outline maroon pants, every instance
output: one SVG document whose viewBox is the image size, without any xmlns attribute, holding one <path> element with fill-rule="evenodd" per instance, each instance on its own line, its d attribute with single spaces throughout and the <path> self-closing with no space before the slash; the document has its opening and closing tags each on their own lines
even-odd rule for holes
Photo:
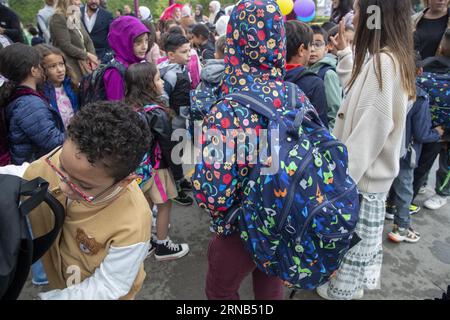
<svg viewBox="0 0 450 320">
<path fill-rule="evenodd" d="M 252 272 L 254 296 L 256 300 L 279 300 L 283 299 L 283 286 L 282 282 L 279 278 L 266 275 L 266 274 L 258 269 L 252 259 L 250 254 L 245 248 L 238 234 L 228 236 L 222 236 L 214 235 L 210 242 L 208 250 L 208 269 L 206 277 L 206 295 L 209 300 L 239 300 L 239 295 L 238 290 L 243 280 Z"/>
</svg>

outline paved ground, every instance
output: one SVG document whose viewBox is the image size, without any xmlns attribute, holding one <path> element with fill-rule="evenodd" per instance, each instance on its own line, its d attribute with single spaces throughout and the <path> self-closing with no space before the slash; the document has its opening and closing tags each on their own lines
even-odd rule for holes
<svg viewBox="0 0 450 320">
<path fill-rule="evenodd" d="M 391 228 L 391 222 L 386 222 L 384 234 L 384 254 L 381 290 L 367 292 L 364 298 L 369 300 L 426 299 L 440 297 L 450 283 L 450 204 L 437 211 L 431 211 L 424 209 L 414 217 L 413 224 L 422 235 L 422 239 L 416 244 L 395 244 L 387 240 L 387 234 Z M 173 211 L 172 224 L 170 235 L 172 239 L 189 243 L 191 250 L 189 255 L 179 260 L 167 262 L 158 262 L 152 257 L 145 261 L 147 276 L 142 290 L 137 298 L 148 300 L 162 299 L 185 300 L 200 300 L 205 299 L 204 288 L 204 280 L 206 272 L 206 255 L 209 239 L 211 235 L 209 231 L 209 217 L 197 207 L 185 207 L 175 206 Z M 22 292 L 21 299 L 33 299 L 40 290 L 46 291 L 46 287 L 38 288 L 29 283 Z M 240 292 L 242 299 L 253 299 L 250 282 L 246 281 L 242 286 Z M 321 299 L 313 292 L 298 292 L 294 299 Z M 286 289 L 286 298 L 290 294 Z"/>
</svg>

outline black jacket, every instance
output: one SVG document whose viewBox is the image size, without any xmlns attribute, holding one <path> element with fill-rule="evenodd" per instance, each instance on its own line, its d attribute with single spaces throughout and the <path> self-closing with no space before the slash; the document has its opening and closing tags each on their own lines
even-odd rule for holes
<svg viewBox="0 0 450 320">
<path fill-rule="evenodd" d="M 113 21 L 113 17 L 111 13 L 105 9 L 99 8 L 94 26 L 90 33 L 85 23 L 85 7 L 82 7 L 81 10 L 83 23 L 91 38 L 93 42 L 96 52 L 97 57 L 101 60 L 108 51 L 111 51 L 107 38 L 108 36 L 110 25 Z"/>
<path fill-rule="evenodd" d="M 287 71 L 285 78 L 285 81 L 291 82 L 297 85 L 306 95 L 309 99 L 311 103 L 315 108 L 325 126 L 328 127 L 329 123 L 328 114 L 327 116 L 328 107 L 326 98 L 324 81 L 317 75 L 312 72 L 307 71 L 305 67 L 301 66 Z"/>
<path fill-rule="evenodd" d="M 155 142 L 152 145 L 150 149 L 150 158 L 152 165 L 155 165 L 154 153 L 154 149 L 156 146 L 156 141 L 158 142 L 161 149 L 162 157 L 160 164 L 159 169 L 165 169 L 170 168 L 174 165 L 171 159 L 171 154 L 174 144 L 171 140 L 172 131 L 171 122 L 168 115 L 164 110 L 160 109 L 155 109 L 146 113 L 147 123 L 148 123 Z"/>
<path fill-rule="evenodd" d="M 0 4 L 0 27 L 5 29 L 4 35 L 8 37 L 14 42 L 24 42 L 20 25 L 20 21 L 18 17 L 15 12 L 10 9 L 2 4 Z"/>
</svg>

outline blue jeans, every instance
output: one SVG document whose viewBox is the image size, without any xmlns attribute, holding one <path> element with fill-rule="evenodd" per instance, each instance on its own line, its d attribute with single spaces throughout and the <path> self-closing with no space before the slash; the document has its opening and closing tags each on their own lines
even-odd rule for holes
<svg viewBox="0 0 450 320">
<path fill-rule="evenodd" d="M 47 282 L 48 280 L 47 276 L 46 274 L 42 263 L 41 260 L 37 260 L 31 267 L 32 276 L 33 282 L 38 283 Z M 27 218 L 28 226 L 29 230 L 32 237 L 34 239 L 33 233 L 32 230 L 31 225 L 28 219 Z"/>
<path fill-rule="evenodd" d="M 414 170 L 406 161 L 400 160 L 400 169 L 399 173 L 397 177 L 394 181 L 391 190 L 391 195 L 392 203 L 396 209 L 394 215 L 394 223 L 401 228 L 409 228 L 411 223 L 410 214 L 409 208 L 413 200 L 413 190 Z"/>
</svg>

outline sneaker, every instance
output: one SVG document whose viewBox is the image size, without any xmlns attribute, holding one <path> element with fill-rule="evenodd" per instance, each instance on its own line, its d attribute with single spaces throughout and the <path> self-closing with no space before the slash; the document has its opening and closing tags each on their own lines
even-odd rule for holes
<svg viewBox="0 0 450 320">
<path fill-rule="evenodd" d="M 402 242 L 415 243 L 419 241 L 420 239 L 420 234 L 412 229 L 411 227 L 407 229 L 405 228 L 400 228 L 396 225 L 394 225 L 394 227 L 392 231 L 388 234 L 388 238 L 392 241 L 398 243 Z"/>
<path fill-rule="evenodd" d="M 439 194 L 435 194 L 434 196 L 424 202 L 424 206 L 429 209 L 432 210 L 436 210 L 441 208 L 445 205 L 447 204 L 447 197 L 438 195 Z"/>
<path fill-rule="evenodd" d="M 155 251 L 157 246 L 156 240 L 157 239 L 153 237 L 153 234 L 150 241 L 150 246 L 148 252 L 146 256 L 146 258 L 148 258 L 153 254 L 154 254 Z"/>
<path fill-rule="evenodd" d="M 388 220 L 394 220 L 395 216 L 395 206 L 391 206 L 391 207 L 386 206 L 386 212 L 385 219 Z M 409 208 L 409 214 L 412 215 L 416 214 L 417 213 L 421 210 L 421 207 L 414 204 L 411 204 Z"/>
<path fill-rule="evenodd" d="M 174 202 L 180 205 L 185 206 L 190 206 L 193 204 L 194 200 L 183 191 L 181 190 L 179 191 L 178 192 L 178 197 L 171 200 Z"/>
<path fill-rule="evenodd" d="M 173 243 L 169 238 L 165 243 L 156 245 L 155 258 L 158 261 L 172 260 L 180 258 L 188 254 L 189 250 L 189 246 L 186 244 L 177 244 Z"/>
<path fill-rule="evenodd" d="M 316 288 L 316 291 L 319 296 L 326 300 L 337 300 L 335 299 L 334 299 L 328 295 L 329 282 L 328 282 L 323 285 Z M 352 298 L 352 300 L 358 300 L 362 299 L 364 295 L 364 290 L 362 289 L 358 289 L 354 294 Z"/>
<path fill-rule="evenodd" d="M 413 215 L 417 213 L 421 210 L 421 207 L 417 205 L 413 204 L 412 203 L 409 207 L 409 211 L 410 215 Z"/>
<path fill-rule="evenodd" d="M 179 191 L 181 190 L 185 192 L 191 192 L 193 188 L 193 186 L 191 182 L 186 179 L 182 179 L 181 181 L 177 182 L 177 190 Z"/>
<path fill-rule="evenodd" d="M 395 213 L 396 211 L 396 207 L 395 205 L 391 205 L 387 203 L 386 204 L 386 210 L 385 219 L 390 220 L 394 220 Z"/>
<path fill-rule="evenodd" d="M 425 185 L 423 186 L 419 189 L 418 194 L 423 195 L 427 194 L 428 193 L 432 193 L 435 191 L 426 185 Z"/>
</svg>

